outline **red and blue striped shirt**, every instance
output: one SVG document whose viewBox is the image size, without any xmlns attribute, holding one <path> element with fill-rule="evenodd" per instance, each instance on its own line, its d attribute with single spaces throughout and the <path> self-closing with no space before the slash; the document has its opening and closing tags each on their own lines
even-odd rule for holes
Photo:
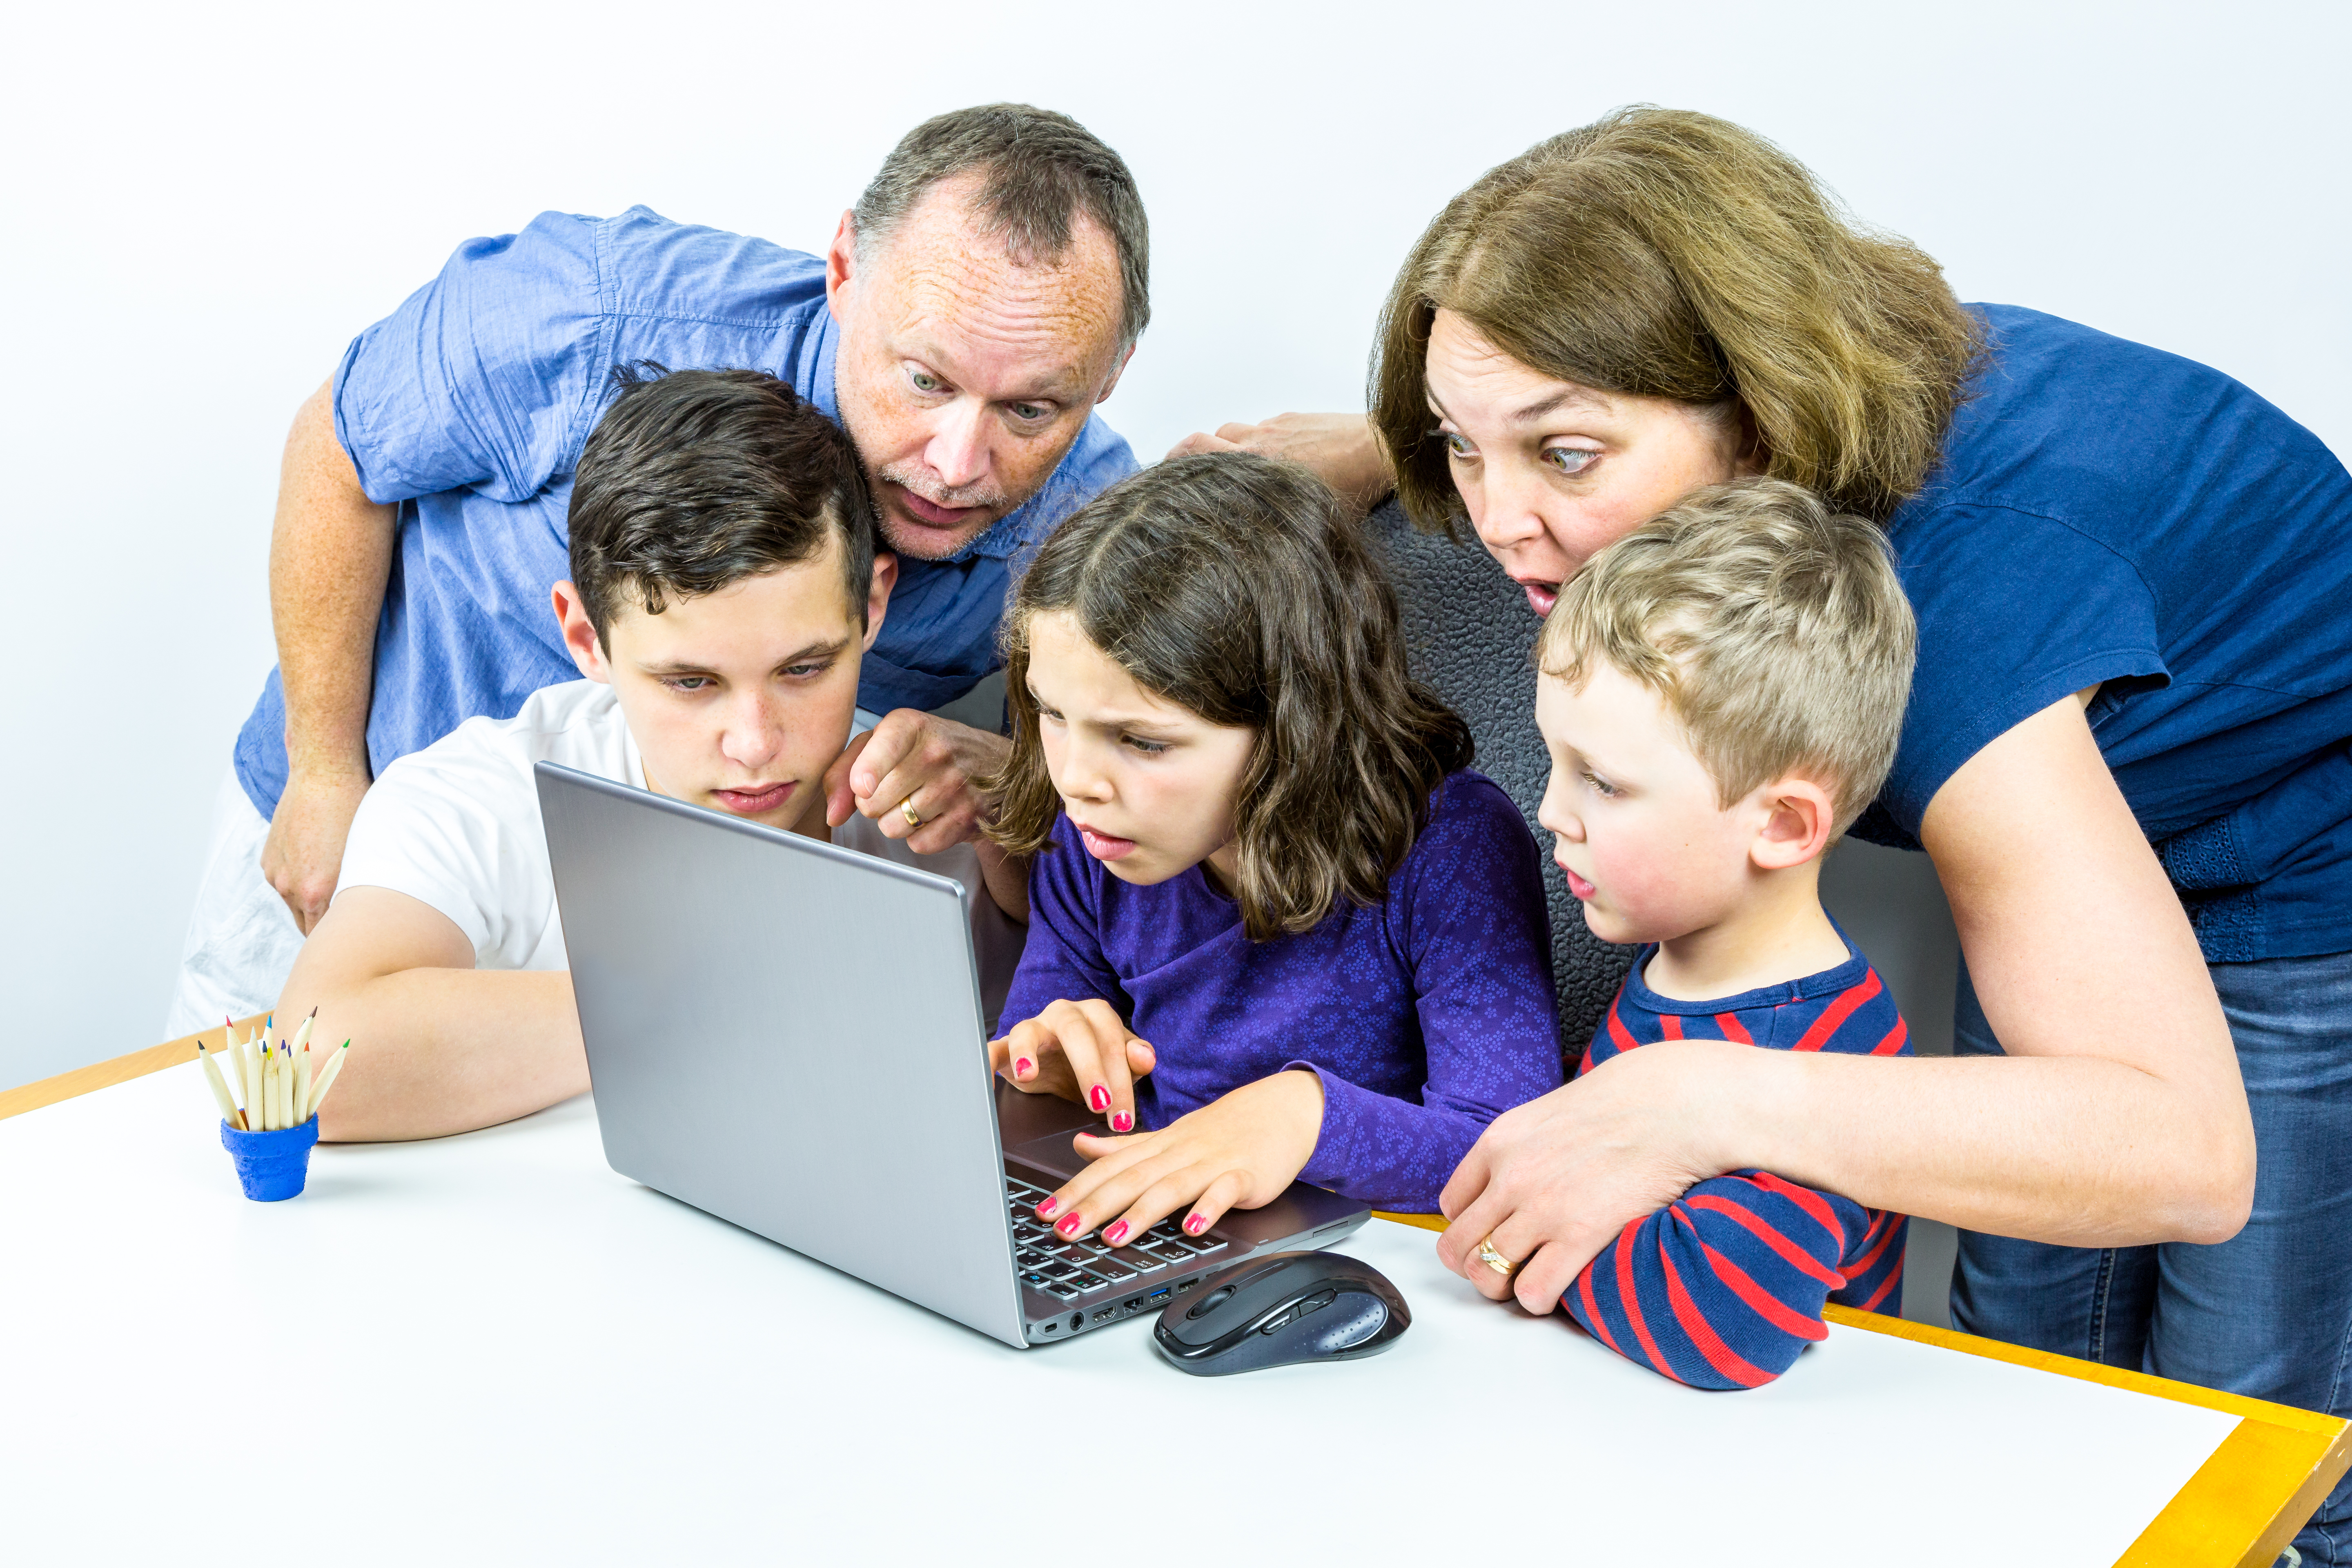
<svg viewBox="0 0 2352 1568">
<path fill-rule="evenodd" d="M 1618 1352 L 1684 1384 L 1714 1390 L 1757 1386 L 1785 1372 L 1807 1344 L 1826 1337 L 1822 1307 L 1830 1300 L 1870 1310 L 1898 1311 L 1907 1220 L 1901 1215 L 1868 1209 L 1836 1194 L 1811 1190 L 1759 1170 L 1744 1170 L 1698 1183 L 1666 1208 L 1630 1226 L 1586 1268 L 1562 1300 L 1580 1325 Z M 1773 1049 L 1890 1056 L 1909 1054 L 1906 1026 L 1881 978 L 1849 941 L 1849 961 L 1815 975 L 1714 1001 L 1688 1002 L 1662 996 L 1643 981 L 1654 947 L 1643 948 L 1578 1068 L 1579 1076 L 1626 1050 L 1668 1039 L 1723 1039 Z"/>
</svg>

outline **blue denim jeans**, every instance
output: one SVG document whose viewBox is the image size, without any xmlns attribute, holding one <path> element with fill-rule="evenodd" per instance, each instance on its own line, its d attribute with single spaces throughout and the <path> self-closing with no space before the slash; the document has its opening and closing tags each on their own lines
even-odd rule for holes
<svg viewBox="0 0 2352 1568">
<path fill-rule="evenodd" d="M 2338 1415 L 2352 1415 L 2352 952 L 2210 966 L 2236 1044 L 2256 1131 L 2258 1167 L 2252 1218 L 2237 1237 L 2213 1247 L 2179 1243 L 2115 1248 L 2072 1248 L 1961 1231 L 1951 1299 L 1953 1325 L 1969 1332 Z M 2294 1541 L 2307 1564 L 2352 1565 L 2352 1478 L 2347 1478 Z M 1961 975 L 1955 1025 L 1956 1055 L 2000 1053 L 1966 974 Z"/>
</svg>

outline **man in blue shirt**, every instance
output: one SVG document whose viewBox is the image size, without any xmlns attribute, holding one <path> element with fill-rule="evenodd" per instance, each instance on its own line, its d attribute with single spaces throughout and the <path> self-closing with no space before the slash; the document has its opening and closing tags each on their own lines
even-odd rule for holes
<svg viewBox="0 0 2352 1568">
<path fill-rule="evenodd" d="M 917 128 L 892 152 L 820 259 L 746 237 L 676 224 L 640 206 L 606 220 L 544 213 L 518 234 L 467 241 L 435 279 L 352 343 L 334 374 L 297 416 L 285 455 L 271 554 L 272 606 L 280 661 L 238 739 L 172 1010 L 174 1034 L 270 1001 L 228 993 L 225 976 L 283 971 L 335 891 L 346 830 L 375 773 L 478 715 L 510 718 L 536 689 L 573 675 L 547 595 L 566 572 L 571 473 L 620 363 L 773 373 L 848 430 L 871 474 L 883 545 L 900 558 L 897 584 L 858 688 L 866 724 L 825 780 L 833 820 L 857 810 L 924 853 L 966 839 L 983 805 L 970 785 L 1003 755 L 1002 739 L 928 712 L 965 694 L 995 667 L 995 629 L 1016 562 L 1072 510 L 1136 465 L 1126 443 L 1091 413 L 1111 392 L 1149 317 L 1147 221 L 1131 175 L 1117 154 L 1065 115 L 998 104 L 944 114 Z"/>
</svg>

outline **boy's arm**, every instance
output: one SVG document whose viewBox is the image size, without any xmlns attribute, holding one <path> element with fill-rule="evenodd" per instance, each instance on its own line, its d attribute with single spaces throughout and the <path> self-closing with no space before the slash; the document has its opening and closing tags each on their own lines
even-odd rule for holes
<svg viewBox="0 0 2352 1568">
<path fill-rule="evenodd" d="M 413 896 L 375 886 L 343 889 L 304 945 L 275 1011 L 281 1018 L 299 1019 L 318 1007 L 313 1050 L 352 1040 L 351 1055 L 320 1113 L 320 1136 L 331 1141 L 375 1141 L 436 1137 L 513 1120 L 588 1089 L 590 1084 L 570 977 L 565 971 L 477 971 L 473 944 L 446 914 Z"/>
<path fill-rule="evenodd" d="M 1801 1188 L 1763 1172 L 1749 1172 L 1702 1181 L 1670 1206 L 1628 1226 L 1582 1270 L 1561 1300 L 1580 1324 L 1619 1353 L 1687 1385 L 1720 1390 L 1758 1386 L 1788 1370 L 1806 1344 L 1825 1337 L 1822 1307 L 1848 1282 L 1840 1261 L 1856 1256 L 1856 1271 L 1879 1271 L 1898 1244 L 1901 1215 L 1872 1215 L 1847 1199 Z"/>
</svg>

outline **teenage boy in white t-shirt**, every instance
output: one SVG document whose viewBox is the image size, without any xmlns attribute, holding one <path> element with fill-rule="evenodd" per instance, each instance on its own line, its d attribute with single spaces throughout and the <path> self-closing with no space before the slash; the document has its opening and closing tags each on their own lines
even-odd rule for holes
<svg viewBox="0 0 2352 1568">
<path fill-rule="evenodd" d="M 471 719 L 441 741 L 387 767 L 354 818 L 334 902 L 302 948 L 276 1008 L 282 1020 L 320 1010 L 315 1038 L 355 1043 L 320 1124 L 328 1140 L 434 1137 L 517 1118 L 587 1089 L 589 1081 L 531 769 L 541 759 L 910 865 L 919 858 L 861 814 L 828 831 L 824 775 L 851 736 L 861 655 L 881 626 L 897 563 L 874 550 L 870 501 L 853 446 L 835 426 L 777 379 L 748 370 L 621 376 L 622 388 L 584 447 L 570 505 L 572 579 L 554 585 L 553 608 L 583 679 L 540 690 L 512 720 Z M 1025 868 L 982 842 L 919 858 L 925 868 L 961 878 L 971 889 L 975 943 L 992 1015 L 1018 961 L 1026 918 Z"/>
</svg>

